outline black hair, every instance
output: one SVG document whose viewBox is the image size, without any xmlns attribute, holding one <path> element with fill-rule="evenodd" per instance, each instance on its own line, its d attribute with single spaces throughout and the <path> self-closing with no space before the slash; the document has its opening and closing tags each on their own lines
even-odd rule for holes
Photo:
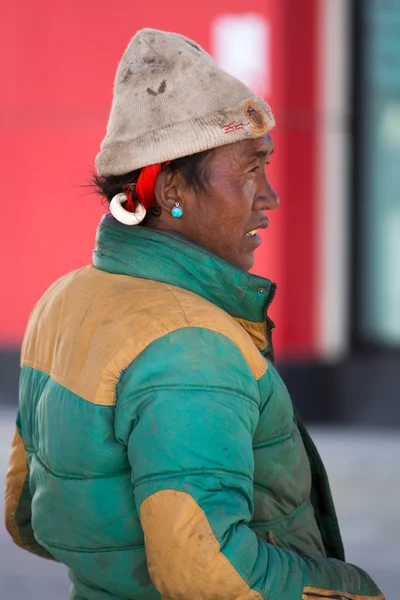
<svg viewBox="0 0 400 600">
<path fill-rule="evenodd" d="M 162 168 L 165 170 L 180 171 L 189 187 L 198 191 L 203 191 L 206 187 L 209 181 L 209 168 L 211 155 L 213 151 L 212 149 L 173 160 L 169 165 Z M 102 176 L 94 174 L 92 180 L 97 192 L 109 202 L 117 194 L 123 192 L 128 185 L 136 183 L 142 169 L 138 169 L 122 175 L 116 175 Z M 148 214 L 152 217 L 158 217 L 162 211 L 157 204 L 151 208 Z"/>
</svg>

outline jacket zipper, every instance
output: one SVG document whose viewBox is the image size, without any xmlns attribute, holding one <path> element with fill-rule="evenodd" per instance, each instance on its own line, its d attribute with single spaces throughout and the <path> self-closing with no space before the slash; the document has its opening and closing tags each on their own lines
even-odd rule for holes
<svg viewBox="0 0 400 600">
<path fill-rule="evenodd" d="M 268 324 L 270 327 L 270 337 L 269 341 L 271 348 L 270 354 L 271 358 L 271 362 L 274 363 L 274 352 L 272 340 L 272 335 L 274 328 L 275 330 L 275 325 L 273 321 L 269 318 L 268 314 L 268 310 L 272 303 L 276 295 L 277 289 L 277 285 L 274 283 L 272 283 L 270 289 L 269 295 L 265 306 L 266 328 L 266 337 L 268 341 Z"/>
<path fill-rule="evenodd" d="M 277 289 L 277 284 L 273 283 L 271 283 L 271 284 L 270 290 L 267 302 L 265 308 L 265 313 L 267 313 L 268 309 L 273 301 L 276 295 Z"/>
</svg>

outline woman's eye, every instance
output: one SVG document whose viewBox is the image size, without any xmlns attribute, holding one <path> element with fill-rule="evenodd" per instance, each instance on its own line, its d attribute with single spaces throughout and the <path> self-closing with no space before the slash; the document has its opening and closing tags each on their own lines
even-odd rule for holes
<svg viewBox="0 0 400 600">
<path fill-rule="evenodd" d="M 272 165 L 271 164 L 271 160 L 267 160 L 266 162 L 266 166 Z"/>
<path fill-rule="evenodd" d="M 249 172 L 253 174 L 255 174 L 259 168 L 258 164 L 257 166 L 253 167 Z"/>
</svg>

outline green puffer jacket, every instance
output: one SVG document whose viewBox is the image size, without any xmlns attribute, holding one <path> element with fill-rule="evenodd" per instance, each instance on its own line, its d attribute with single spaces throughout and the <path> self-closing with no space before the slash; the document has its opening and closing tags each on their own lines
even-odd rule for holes
<svg viewBox="0 0 400 600">
<path fill-rule="evenodd" d="M 309 435 L 295 414 L 286 388 L 272 364 L 271 323 L 266 313 L 276 287 L 269 281 L 243 271 L 175 234 L 121 225 L 108 215 L 99 227 L 93 265 L 74 272 L 55 282 L 34 308 L 23 343 L 19 411 L 6 488 L 6 522 L 16 543 L 40 555 L 54 558 L 69 566 L 73 600 L 155 600 L 238 600 L 384 599 L 376 586 L 362 570 L 345 563 L 340 534 L 324 468 Z"/>
</svg>

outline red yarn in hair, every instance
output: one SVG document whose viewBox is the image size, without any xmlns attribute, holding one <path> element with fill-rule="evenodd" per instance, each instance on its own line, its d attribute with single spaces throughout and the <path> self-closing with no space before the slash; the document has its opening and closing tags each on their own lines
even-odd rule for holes
<svg viewBox="0 0 400 600">
<path fill-rule="evenodd" d="M 154 191 L 156 180 L 163 166 L 169 165 L 170 161 L 159 163 L 143 167 L 136 183 L 136 195 L 137 199 L 135 202 L 132 197 L 132 189 L 130 185 L 124 190 L 127 197 L 127 201 L 125 204 L 124 208 L 130 212 L 134 212 L 139 201 L 148 212 L 151 209 L 155 202 Z"/>
<path fill-rule="evenodd" d="M 132 186 L 127 186 L 124 191 L 127 198 L 127 200 L 124 207 L 128 212 L 135 212 L 137 202 L 134 202 L 132 196 Z"/>
</svg>

